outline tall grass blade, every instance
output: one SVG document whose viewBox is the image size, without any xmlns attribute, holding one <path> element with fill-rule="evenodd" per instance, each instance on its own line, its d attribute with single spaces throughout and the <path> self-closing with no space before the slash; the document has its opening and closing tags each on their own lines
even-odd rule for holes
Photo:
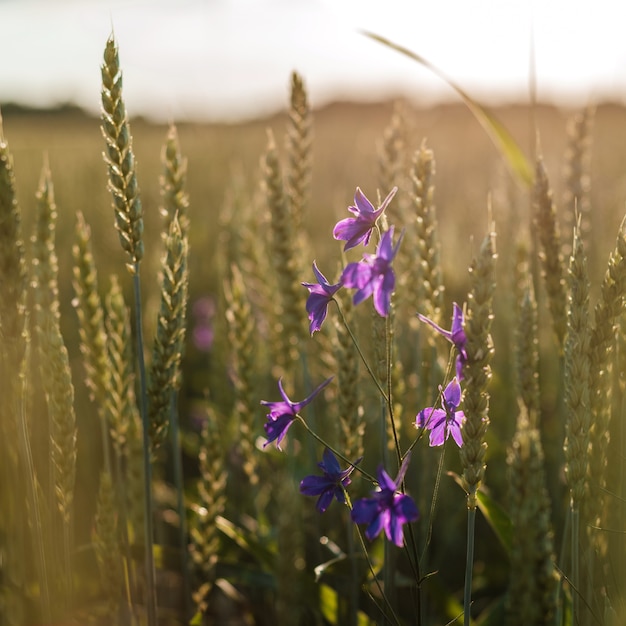
<svg viewBox="0 0 626 626">
<path fill-rule="evenodd" d="M 518 144 L 503 124 L 487 108 L 476 101 L 463 89 L 443 72 L 423 57 L 412 51 L 381 36 L 367 31 L 362 31 L 364 35 L 404 55 L 421 64 L 447 83 L 460 97 L 487 133 L 500 153 L 511 172 L 524 184 L 530 188 L 533 179 L 532 168 Z"/>
</svg>

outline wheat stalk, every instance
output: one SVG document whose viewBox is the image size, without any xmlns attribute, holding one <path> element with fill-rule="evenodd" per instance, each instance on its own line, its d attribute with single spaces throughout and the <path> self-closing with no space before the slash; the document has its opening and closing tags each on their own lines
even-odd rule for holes
<svg viewBox="0 0 626 626">
<path fill-rule="evenodd" d="M 557 581 L 554 561 L 553 534 L 550 521 L 550 504 L 546 489 L 542 447 L 539 432 L 532 424 L 532 420 L 524 404 L 520 409 L 516 432 L 507 456 L 509 487 L 508 508 L 512 523 L 511 574 L 507 599 L 507 626 L 524 626 L 530 624 L 538 626 L 550 626 L 554 624 L 556 609 L 556 593 Z"/>
<path fill-rule="evenodd" d="M 559 347 L 563 351 L 566 329 L 566 294 L 564 274 L 564 264 L 562 256 L 558 225 L 556 219 L 556 212 L 546 171 L 542 160 L 538 157 L 536 167 L 536 172 L 533 190 L 533 206 L 535 227 L 542 249 L 541 256 L 542 268 L 554 329 Z"/>
<path fill-rule="evenodd" d="M 195 513 L 190 532 L 190 554 L 203 580 L 194 593 L 194 599 L 200 610 L 205 610 L 208 603 L 208 596 L 215 581 L 215 570 L 219 557 L 220 537 L 216 523 L 218 517 L 223 513 L 226 501 L 225 493 L 227 478 L 224 464 L 222 442 L 215 414 L 211 410 L 207 416 L 207 421 L 202 431 L 199 457 L 200 477 L 197 483 L 199 501 L 194 507 Z"/>
<path fill-rule="evenodd" d="M 306 336 L 302 313 L 305 308 L 305 292 L 299 285 L 301 273 L 295 246 L 295 234 L 291 211 L 283 188 L 282 175 L 276 147 L 272 136 L 270 133 L 264 161 L 264 180 L 267 205 L 270 211 L 272 236 L 270 253 L 278 283 L 280 310 L 276 312 L 278 320 L 275 331 L 280 339 L 282 356 L 294 360 L 298 357 L 297 343 Z"/>
<path fill-rule="evenodd" d="M 471 288 L 465 325 L 467 360 L 463 371 L 466 383 L 464 398 L 464 410 L 466 418 L 463 428 L 463 446 L 459 452 L 463 468 L 463 480 L 468 496 L 468 508 L 473 509 L 476 505 L 476 491 L 484 479 L 485 469 L 485 455 L 487 448 L 485 437 L 489 424 L 489 396 L 487 389 L 491 376 L 491 365 L 494 349 L 491 333 L 493 318 L 492 302 L 495 285 L 495 232 L 490 232 L 482 242 L 479 253 L 472 263 L 470 271 Z"/>
<path fill-rule="evenodd" d="M 302 228 L 304 213 L 308 198 L 311 183 L 312 165 L 313 122 L 306 87 L 302 78 L 296 71 L 291 74 L 291 86 L 289 116 L 289 125 L 287 131 L 287 150 L 289 166 L 286 177 L 286 186 L 293 223 L 293 231 L 299 237 L 305 232 Z"/>
<path fill-rule="evenodd" d="M 232 266 L 230 280 L 224 283 L 224 293 L 227 306 L 226 315 L 228 326 L 228 335 L 232 351 L 233 367 L 232 377 L 235 393 L 235 401 L 233 411 L 233 419 L 241 435 L 239 443 L 243 457 L 243 467 L 251 485 L 256 485 L 259 481 L 257 456 L 254 443 L 255 437 L 255 421 L 257 400 L 254 391 L 255 363 L 256 359 L 255 342 L 256 327 L 254 317 L 247 294 L 248 291 L 242 274 L 236 266 Z"/>
<path fill-rule="evenodd" d="M 162 150 L 161 160 L 163 169 L 160 181 L 161 196 L 162 200 L 161 213 L 166 218 L 165 233 L 169 231 L 171 221 L 177 216 L 183 234 L 187 235 L 189 227 L 189 218 L 187 214 L 189 206 L 189 197 L 186 189 L 187 159 L 182 156 L 176 126 L 172 124 L 168 130 L 165 144 Z"/>
<path fill-rule="evenodd" d="M 185 322 L 188 286 L 188 244 L 176 216 L 170 224 L 166 246 L 167 250 L 164 258 L 161 282 L 161 304 L 158 318 L 157 333 L 154 340 L 148 390 L 150 434 L 153 450 L 157 449 L 163 442 L 166 437 L 173 397 L 181 385 L 181 361 L 184 347 L 185 333 Z"/>
<path fill-rule="evenodd" d="M 116 226 L 122 247 L 129 254 L 130 262 L 128 268 L 132 273 L 143 256 L 144 249 L 142 240 L 143 226 L 143 214 L 136 175 L 135 159 L 132 148 L 132 138 L 122 95 L 122 73 L 120 68 L 118 50 L 114 38 L 110 37 L 107 41 L 104 56 L 104 64 L 102 68 L 102 90 L 101 94 L 102 106 L 102 132 L 106 145 L 104 156 L 108 169 L 108 187 L 112 195 Z"/>
</svg>

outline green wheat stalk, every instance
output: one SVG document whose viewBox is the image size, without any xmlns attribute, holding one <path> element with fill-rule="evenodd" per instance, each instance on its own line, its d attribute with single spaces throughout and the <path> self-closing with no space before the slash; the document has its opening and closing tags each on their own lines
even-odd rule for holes
<svg viewBox="0 0 626 626">
<path fill-rule="evenodd" d="M 574 624 L 579 619 L 580 603 L 579 598 L 581 578 L 579 568 L 579 556 L 581 552 L 581 536 L 579 530 L 580 511 L 588 494 L 588 460 L 589 432 L 591 420 L 589 393 L 590 374 L 589 353 L 590 328 L 589 321 L 589 285 L 585 256 L 580 231 L 580 218 L 574 231 L 573 249 L 569 267 L 569 290 L 566 340 L 565 345 L 565 404 L 566 408 L 565 471 L 570 494 L 571 548 L 572 569 L 571 579 L 574 590 L 572 611 Z"/>
<path fill-rule="evenodd" d="M 511 573 L 507 599 L 507 626 L 524 626 L 531 624 L 538 626 L 551 626 L 555 623 L 557 578 L 554 559 L 553 538 L 549 497 L 546 490 L 542 448 L 539 432 L 533 425 L 527 407 L 523 404 L 520 408 L 516 432 L 507 456 L 509 484 L 508 499 L 513 532 L 513 542 L 511 548 Z"/>
<path fill-rule="evenodd" d="M 110 470 L 110 456 L 108 443 L 106 405 L 112 370 L 107 351 L 107 336 L 105 328 L 104 311 L 99 292 L 97 270 L 92 250 L 91 231 L 82 214 L 79 210 L 76 217 L 75 243 L 73 247 L 74 266 L 73 271 L 73 284 L 75 295 L 73 302 L 79 322 L 80 351 L 82 355 L 85 372 L 85 383 L 89 391 L 90 398 L 96 405 L 100 419 L 105 465 Z"/>
<path fill-rule="evenodd" d="M 293 231 L 299 238 L 304 231 L 302 225 L 311 185 L 312 164 L 313 123 L 307 90 L 303 78 L 296 72 L 292 72 L 291 77 L 289 116 L 289 122 L 287 130 L 287 151 L 288 165 L 285 184 L 287 191 L 293 223 Z"/>
<path fill-rule="evenodd" d="M 493 319 L 493 295 L 495 288 L 495 233 L 492 229 L 482 242 L 480 249 L 470 268 L 471 290 L 469 294 L 468 312 L 465 325 L 467 360 L 464 369 L 465 384 L 464 409 L 466 420 L 463 426 L 462 435 L 464 444 L 460 451 L 460 457 L 463 468 L 462 480 L 467 494 L 468 515 L 466 568 L 464 596 L 464 625 L 469 626 L 470 616 L 475 519 L 477 502 L 477 491 L 483 481 L 486 467 L 485 456 L 487 445 L 485 438 L 489 423 L 489 396 L 487 389 L 491 376 L 491 362 L 494 350 L 491 334 L 491 327 Z"/>
<path fill-rule="evenodd" d="M 102 105 L 101 126 L 106 148 L 104 158 L 108 171 L 108 187 L 112 197 L 116 227 L 123 250 L 127 253 L 129 260 L 126 266 L 132 276 L 135 306 L 135 323 L 140 390 L 140 407 L 143 435 L 143 467 L 145 502 L 145 564 L 148 626 L 157 626 L 156 576 L 154 559 L 152 511 L 153 507 L 152 488 L 152 471 L 150 455 L 150 425 L 148 417 L 147 382 L 144 354 L 143 329 L 141 306 L 141 286 L 139 269 L 144 250 L 142 238 L 143 228 L 143 214 L 136 174 L 135 160 L 132 148 L 132 138 L 122 95 L 122 77 L 117 46 L 112 35 L 106 42 L 102 72 L 102 88 L 101 95 Z"/>
</svg>

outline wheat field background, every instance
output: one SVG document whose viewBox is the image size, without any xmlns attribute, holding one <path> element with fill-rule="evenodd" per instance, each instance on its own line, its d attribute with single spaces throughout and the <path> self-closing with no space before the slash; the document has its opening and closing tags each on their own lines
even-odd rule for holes
<svg viewBox="0 0 626 626">
<path fill-rule="evenodd" d="M 302 222 L 320 267 L 333 268 L 338 246 L 331 236 L 332 227 L 352 202 L 355 188 L 359 186 L 372 198 L 389 190 L 380 189 L 380 153 L 387 128 L 400 111 L 407 152 L 415 152 L 425 139 L 435 158 L 434 194 L 440 228 L 442 277 L 446 287 L 446 320 L 451 301 L 464 302 L 468 268 L 492 219 L 497 229 L 498 280 L 494 302 L 494 345 L 487 488 L 494 500 L 507 502 L 506 455 L 516 429 L 517 406 L 510 327 L 514 322 L 515 247 L 520 233 L 531 233 L 531 191 L 516 180 L 472 114 L 462 104 L 444 104 L 425 110 L 403 101 L 371 104 L 336 103 L 314 111 L 310 197 Z M 74 381 L 78 439 L 74 527 L 76 552 L 74 576 L 79 590 L 68 623 L 103 623 L 105 599 L 92 548 L 98 481 L 103 462 L 97 411 L 85 387 L 72 276 L 76 215 L 81 211 L 91 229 L 94 260 L 98 269 L 103 298 L 110 274 L 117 274 L 129 303 L 133 287 L 114 225 L 99 121 L 75 110 L 27 111 L 9 105 L 2 110 L 2 129 L 11 151 L 27 249 L 35 224 L 37 191 L 44 163 L 49 163 L 57 208 L 56 247 L 59 265 L 60 322 Z M 231 413 L 236 391 L 229 375 L 231 363 L 222 357 L 231 347 L 225 315 L 224 284 L 229 274 L 228 261 L 237 263 L 237 235 L 250 211 L 267 211 L 259 197 L 264 174 L 260 162 L 271 132 L 284 156 L 287 112 L 265 119 L 229 125 L 176 122 L 181 152 L 188 161 L 186 188 L 189 195 L 189 297 L 186 344 L 179 401 L 185 480 L 190 501 L 197 496 L 194 485 L 201 472 L 197 455 L 199 442 L 198 407 L 207 399 L 224 415 Z M 599 288 L 626 208 L 626 108 L 608 103 L 595 106 L 590 134 L 588 210 L 583 228 L 586 238 L 592 306 L 599 296 Z M 131 118 L 133 143 L 144 212 L 145 257 L 141 268 L 146 337 L 153 338 L 158 307 L 162 220 L 159 180 L 163 172 L 161 156 L 169 127 Z M 494 111 L 532 161 L 536 133 L 559 211 L 568 190 L 564 171 L 568 146 L 567 122 L 578 112 L 540 104 L 532 108 L 510 105 Z M 188 623 L 180 615 L 180 555 L 176 550 L 171 459 L 156 465 L 157 533 L 161 618 L 163 624 Z M 205 624 L 272 624 L 267 580 L 237 573 L 235 540 L 225 548 L 221 578 L 239 582 L 245 599 L 223 593 Z M 506 591 L 509 573 L 507 560 L 487 524 L 479 520 L 476 539 L 477 613 Z M 538 292 L 542 404 L 549 418 L 545 421 L 548 441 L 553 437 L 551 416 L 559 394 L 558 365 L 545 293 Z M 219 427 L 228 432 L 223 449 L 229 474 L 224 517 L 240 525 L 247 513 L 237 508 L 247 487 L 234 434 L 226 423 Z M 193 343 L 194 302 L 213 301 L 214 348 L 208 353 Z M 46 411 L 42 399 L 34 394 L 31 428 L 35 463 L 45 475 L 48 428 L 37 429 L 35 420 Z M 445 590 L 462 588 L 462 565 L 433 584 L 432 612 L 455 610 L 447 604 Z M 450 533 L 433 542 L 433 567 L 444 565 L 462 545 L 463 538 Z M 446 496 L 440 504 L 446 527 L 463 525 Z M 257 400 L 276 396 L 274 380 L 260 375 Z M 571 238 L 571 216 L 558 213 L 566 249 Z M 264 413 L 259 404 L 253 439 L 263 436 Z M 283 463 L 272 457 L 260 475 L 262 481 Z M 313 610 L 298 623 L 326 623 Z M 410 322 L 400 320 L 398 335 L 410 339 Z M 257 511 L 259 520 L 272 526 L 272 515 Z M 459 472 L 458 459 L 449 459 L 449 469 Z M 615 372 L 623 394 L 624 372 Z M 265 238 L 268 231 L 260 229 L 251 236 Z M 551 467 L 559 483 L 562 467 Z M 314 525 L 306 514 L 308 531 Z M 33 609 L 30 619 L 42 617 Z M 309 269 L 313 256 L 302 264 Z M 311 280 L 311 271 L 300 280 Z M 31 600 L 38 593 L 29 588 Z"/>
</svg>

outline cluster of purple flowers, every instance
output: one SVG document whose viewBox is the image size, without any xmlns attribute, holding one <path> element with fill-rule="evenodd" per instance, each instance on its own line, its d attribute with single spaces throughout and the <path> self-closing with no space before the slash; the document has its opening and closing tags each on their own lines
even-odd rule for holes
<svg viewBox="0 0 626 626">
<path fill-rule="evenodd" d="M 392 294 L 395 287 L 395 276 L 392 265 L 402 239 L 402 234 L 393 244 L 394 226 L 381 233 L 375 254 L 364 254 L 361 261 L 347 264 L 337 284 L 331 284 L 314 262 L 313 270 L 317 283 L 301 283 L 310 291 L 306 306 L 312 335 L 321 328 L 327 316 L 329 304 L 341 288 L 356 289 L 352 302 L 357 305 L 372 296 L 375 309 L 383 318 L 389 314 Z M 366 524 L 365 536 L 371 541 L 384 530 L 387 538 L 398 546 L 403 546 L 403 525 L 419 518 L 419 512 L 411 497 L 402 492 L 402 483 L 411 457 L 408 452 L 404 457 L 396 479 L 392 479 L 381 465 L 377 472 L 376 488 L 370 497 L 357 500 L 351 507 L 351 519 L 358 524 Z M 462 396 L 460 383 L 467 358 L 463 310 L 455 302 L 451 330 L 447 331 L 420 313 L 418 318 L 432 327 L 455 347 L 457 353 L 456 364 L 456 375 L 443 390 L 440 386 L 441 408 L 435 406 L 422 409 L 415 418 L 415 427 L 430 430 L 430 446 L 442 446 L 450 435 L 459 447 L 463 446 L 462 429 L 465 419 L 463 411 L 458 410 Z M 357 460 L 342 470 L 336 455 L 327 447 L 319 464 L 323 474 L 307 476 L 300 483 L 301 494 L 318 497 L 316 508 L 324 513 L 334 499 L 343 504 L 350 504 L 346 489 L 351 483 L 350 476 L 361 459 Z M 355 216 L 338 221 L 333 231 L 334 239 L 345 241 L 344 251 L 369 242 L 377 223 L 397 191 L 395 186 L 377 210 L 358 187 L 354 199 L 355 204 L 347 209 Z M 278 449 L 289 428 L 299 416 L 299 412 L 315 398 L 330 382 L 331 377 L 322 383 L 302 402 L 293 402 L 287 395 L 280 380 L 278 384 L 282 400 L 277 402 L 261 401 L 262 405 L 269 407 L 265 426 L 267 440 L 264 447 L 275 441 Z"/>
</svg>

